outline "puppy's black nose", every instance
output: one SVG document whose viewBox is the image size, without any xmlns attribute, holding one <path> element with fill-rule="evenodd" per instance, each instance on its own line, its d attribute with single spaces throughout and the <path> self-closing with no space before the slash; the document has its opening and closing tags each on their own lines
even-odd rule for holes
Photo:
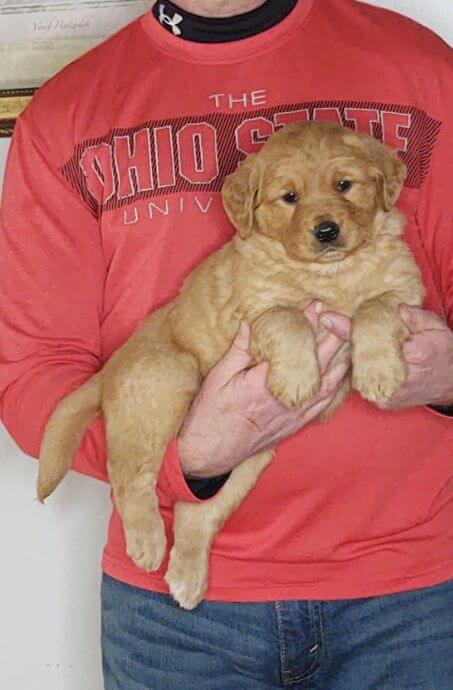
<svg viewBox="0 0 453 690">
<path fill-rule="evenodd" d="M 340 233 L 340 229 L 337 223 L 333 221 L 326 221 L 317 225 L 314 229 L 314 234 L 318 241 L 322 243 L 328 243 L 333 241 L 337 238 Z"/>
</svg>

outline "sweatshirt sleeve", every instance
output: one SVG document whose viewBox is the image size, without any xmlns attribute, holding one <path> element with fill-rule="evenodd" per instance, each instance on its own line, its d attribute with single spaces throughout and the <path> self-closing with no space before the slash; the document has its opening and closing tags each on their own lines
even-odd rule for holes
<svg viewBox="0 0 453 690">
<path fill-rule="evenodd" d="M 449 327 L 453 330 L 453 152 L 451 144 L 453 140 L 453 98 L 447 109 L 435 145 L 431 162 L 430 168 L 422 187 L 417 212 L 417 220 L 428 257 L 432 266 L 433 274 L 441 296 L 443 308 L 443 315 Z M 453 418 L 453 407 L 428 406 L 434 413 Z M 447 89 L 444 94 L 450 93 Z"/>
<path fill-rule="evenodd" d="M 0 416 L 11 435 L 24 452 L 33 457 L 38 457 L 45 424 L 59 401 L 84 382 L 100 368 L 100 333 L 105 267 L 97 220 L 60 173 L 54 155 L 33 123 L 28 121 L 25 112 L 17 121 L 7 161 L 0 214 Z M 73 460 L 74 469 L 100 479 L 106 480 L 105 439 L 102 419 L 98 418 L 91 426 Z"/>
<path fill-rule="evenodd" d="M 452 147 L 453 135 L 453 100 L 450 109 L 446 112 L 435 144 L 430 167 L 422 187 L 417 212 L 417 220 L 425 247 L 442 300 L 444 317 L 450 328 L 453 328 L 453 151 Z"/>
<path fill-rule="evenodd" d="M 101 367 L 101 326 L 106 269 L 97 219 L 60 173 L 53 154 L 40 135 L 38 128 L 23 113 L 16 124 L 7 162 L 0 215 L 0 418 L 20 448 L 28 455 L 37 458 L 46 423 L 59 401 L 82 384 Z M 216 478 L 203 483 L 183 477 L 175 442 L 169 444 L 160 475 L 161 489 L 175 500 L 195 501 L 212 496 L 223 482 Z M 72 469 L 107 482 L 105 429 L 101 415 L 92 423 L 72 461 Z"/>
</svg>

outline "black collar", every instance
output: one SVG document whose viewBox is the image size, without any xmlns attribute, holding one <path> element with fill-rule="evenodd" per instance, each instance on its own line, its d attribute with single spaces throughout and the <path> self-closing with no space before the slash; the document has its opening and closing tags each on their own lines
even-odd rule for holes
<svg viewBox="0 0 453 690">
<path fill-rule="evenodd" d="M 229 18 L 204 18 L 181 9 L 174 3 L 169 0 L 157 0 L 152 9 L 153 14 L 163 27 L 177 38 L 203 43 L 218 43 L 235 41 L 244 39 L 269 29 L 280 22 L 294 9 L 299 0 L 267 0 L 264 4 L 252 11 Z"/>
</svg>

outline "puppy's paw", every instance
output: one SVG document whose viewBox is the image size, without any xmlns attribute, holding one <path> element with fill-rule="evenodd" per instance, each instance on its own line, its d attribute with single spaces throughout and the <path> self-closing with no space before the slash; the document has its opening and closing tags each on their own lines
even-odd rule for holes
<svg viewBox="0 0 453 690">
<path fill-rule="evenodd" d="M 164 558 L 166 551 L 166 537 L 163 523 L 160 517 L 160 519 L 151 521 L 147 520 L 140 527 L 132 526 L 124 526 L 126 540 L 127 552 L 137 566 L 147 571 L 153 571 L 158 569 Z"/>
<path fill-rule="evenodd" d="M 386 403 L 397 391 L 404 383 L 406 376 L 406 366 L 401 356 L 399 351 L 389 348 L 385 355 L 369 352 L 360 356 L 353 357 L 352 385 L 363 397 L 371 402 L 379 404 Z"/>
<path fill-rule="evenodd" d="M 203 598 L 207 588 L 208 578 L 208 555 L 204 552 L 187 551 L 181 550 L 174 546 L 171 551 L 168 569 L 165 575 L 165 579 L 173 597 L 181 607 L 188 610 L 192 610 L 200 603 Z"/>
<path fill-rule="evenodd" d="M 296 407 L 302 407 L 309 403 L 320 390 L 321 380 L 318 363 L 316 359 L 313 361 L 302 362 L 300 359 L 296 362 L 287 361 L 277 362 L 271 362 L 267 384 L 273 396 L 289 408 Z"/>
</svg>

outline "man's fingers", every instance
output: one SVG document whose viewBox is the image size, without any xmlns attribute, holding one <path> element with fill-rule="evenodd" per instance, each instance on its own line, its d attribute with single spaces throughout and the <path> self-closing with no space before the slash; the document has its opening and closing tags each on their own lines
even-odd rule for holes
<svg viewBox="0 0 453 690">
<path fill-rule="evenodd" d="M 349 369 L 349 363 L 344 362 L 340 362 L 327 371 L 323 377 L 320 391 L 313 401 L 314 404 L 323 399 L 332 395 L 340 385 L 345 377 Z"/>
<path fill-rule="evenodd" d="M 262 361 L 262 362 L 243 371 L 235 381 L 239 382 L 246 379 L 249 389 L 256 391 L 265 391 L 267 390 L 266 386 L 270 365 L 268 361 Z"/>
<path fill-rule="evenodd" d="M 345 341 L 349 340 L 351 336 L 351 322 L 346 316 L 332 312 L 323 312 L 318 323 L 328 329 L 329 333 L 318 345 L 318 357 L 320 365 L 321 373 L 324 373 L 335 355 L 343 345 Z"/>
<path fill-rule="evenodd" d="M 351 336 L 351 320 L 347 317 L 341 314 L 325 311 L 320 318 L 320 323 L 332 333 L 343 340 L 350 340 Z"/>
<path fill-rule="evenodd" d="M 316 331 L 318 326 L 318 320 L 323 308 L 322 302 L 318 300 L 313 300 L 303 312 L 305 316 L 309 322 L 313 330 Z"/>
<path fill-rule="evenodd" d="M 331 361 L 335 355 L 344 344 L 344 341 L 331 332 L 319 343 L 317 350 L 321 373 L 323 374 L 326 370 Z"/>
<path fill-rule="evenodd" d="M 435 354 L 436 349 L 430 338 L 426 335 L 419 334 L 407 339 L 403 345 L 403 354 L 406 361 L 410 364 L 419 365 L 429 360 Z"/>
<path fill-rule="evenodd" d="M 236 335 L 228 351 L 216 366 L 211 371 L 209 376 L 216 379 L 219 384 L 223 384 L 228 382 L 237 374 L 248 367 L 252 364 L 253 359 L 249 351 L 251 334 L 250 325 L 245 321 L 241 321 Z"/>
<path fill-rule="evenodd" d="M 324 397 L 324 398 L 313 405 L 304 412 L 303 417 L 305 423 L 307 423 L 314 419 L 329 405 L 333 398 L 333 394 L 328 397 Z"/>
<path fill-rule="evenodd" d="M 411 306 L 404 304 L 399 304 L 399 312 L 402 319 L 412 334 L 428 330 L 444 330 L 447 326 L 436 314 L 418 307 Z"/>
<path fill-rule="evenodd" d="M 317 350 L 321 373 L 323 374 L 326 370 L 331 360 L 343 344 L 343 341 L 335 335 L 330 333 L 324 338 L 318 346 Z"/>
</svg>

